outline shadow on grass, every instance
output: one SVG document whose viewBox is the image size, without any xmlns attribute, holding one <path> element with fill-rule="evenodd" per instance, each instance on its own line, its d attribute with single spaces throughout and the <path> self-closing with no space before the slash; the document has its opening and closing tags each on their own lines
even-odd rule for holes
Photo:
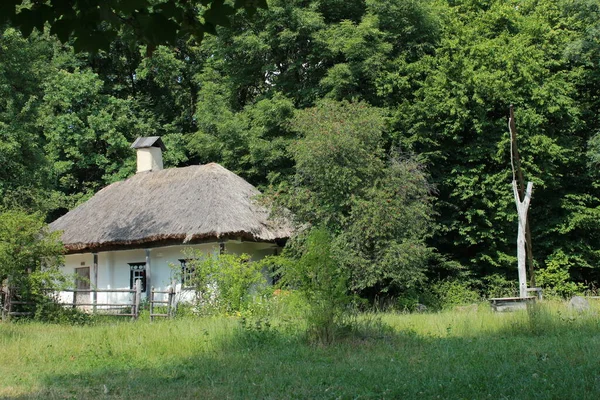
<svg viewBox="0 0 600 400">
<path fill-rule="evenodd" d="M 371 330 L 368 326 L 345 336 L 330 346 L 311 346 L 299 335 L 272 329 L 236 329 L 213 343 L 211 348 L 184 359 L 166 359 L 158 365 L 131 365 L 122 367 L 110 362 L 87 373 L 50 375 L 45 378 L 39 391 L 19 398 L 120 398 L 124 399 L 175 398 L 223 399 L 228 398 L 317 398 L 321 399 L 356 398 L 440 398 L 445 399 L 472 398 L 513 399 L 566 398 L 595 399 L 600 397 L 600 375 L 597 361 L 600 350 L 600 331 L 597 318 L 551 318 L 534 310 L 534 314 L 523 316 L 523 320 L 492 333 L 470 336 L 423 336 L 410 329 L 397 331 L 382 326 Z"/>
</svg>

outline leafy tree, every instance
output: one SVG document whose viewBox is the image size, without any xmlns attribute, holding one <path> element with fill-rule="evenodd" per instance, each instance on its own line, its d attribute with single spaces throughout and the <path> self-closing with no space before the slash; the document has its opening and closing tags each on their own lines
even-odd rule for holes
<svg viewBox="0 0 600 400">
<path fill-rule="evenodd" d="M 55 180 L 55 187 L 63 194 L 77 201 L 81 195 L 89 196 L 106 184 L 126 177 L 135 171 L 134 164 L 135 160 L 129 146 L 137 136 L 149 135 L 152 131 L 145 122 L 138 119 L 135 111 L 136 105 L 131 101 L 115 98 L 102 92 L 103 84 L 96 74 L 88 70 L 75 69 L 71 72 L 64 70 L 57 71 L 42 83 L 43 95 L 37 120 L 38 125 L 46 140 L 45 149 L 46 157 L 52 165 L 52 175 Z M 66 205 L 72 207 L 75 203 L 69 200 Z"/>
<path fill-rule="evenodd" d="M 376 293 L 407 288 L 423 282 L 431 251 L 423 242 L 431 230 L 431 190 L 421 166 L 411 158 L 403 158 L 397 154 L 387 154 L 383 147 L 383 113 L 362 103 L 355 103 L 324 101 L 314 108 L 299 112 L 293 126 L 304 136 L 292 145 L 291 150 L 296 166 L 295 176 L 278 187 L 279 191 L 273 195 L 279 204 L 291 210 L 300 225 L 321 226 L 332 234 L 331 251 L 341 268 L 349 272 L 351 289 L 365 293 L 370 290 Z"/>
<path fill-rule="evenodd" d="M 564 297 L 570 297 L 582 292 L 585 286 L 581 282 L 577 283 L 573 282 L 570 272 L 569 272 L 571 261 L 567 255 L 560 249 L 559 249 L 550 256 L 545 269 L 541 270 L 536 279 L 538 284 L 545 289 L 545 295 L 556 295 Z"/>
<path fill-rule="evenodd" d="M 403 64 L 433 50 L 433 44 L 437 41 L 439 26 L 431 1 L 395 0 L 344 1 L 334 0 L 290 1 L 270 0 L 268 10 L 261 10 L 251 19 L 242 14 L 236 14 L 229 29 L 220 31 L 218 36 L 209 38 L 203 43 L 213 56 L 208 63 L 229 93 L 230 105 L 235 112 L 263 97 L 270 97 L 275 91 L 291 99 L 298 108 L 309 107 L 325 96 L 339 100 L 360 98 L 374 105 L 386 105 L 398 95 L 398 86 L 406 88 L 407 82 L 397 80 L 394 71 Z"/>
<path fill-rule="evenodd" d="M 258 185 L 277 181 L 283 176 L 289 175 L 293 164 L 287 148 L 294 136 L 288 126 L 293 115 L 294 109 L 292 102 L 287 98 L 277 93 L 272 98 L 264 99 L 247 106 L 240 112 L 234 112 L 227 106 L 227 98 L 221 86 L 207 81 L 199 93 L 196 114 L 197 132 L 189 136 L 189 144 L 188 149 L 191 157 L 202 162 L 217 160 L 229 169 Z"/>
<path fill-rule="evenodd" d="M 515 104 L 521 156 L 526 178 L 536 183 L 530 214 L 535 259 L 541 264 L 559 247 L 571 256 L 571 267 L 593 267 L 598 263 L 596 246 L 589 240 L 599 233 L 590 223 L 599 198 L 581 155 L 591 132 L 583 116 L 586 109 L 578 90 L 582 70 L 564 58 L 565 49 L 579 34 L 570 28 L 564 3 L 538 1 L 514 3 L 497 1 L 487 2 L 457 1 L 444 8 L 442 38 L 434 53 L 404 66 L 397 74 L 412 79 L 397 110 L 394 126 L 404 147 L 416 152 L 428 166 L 440 195 L 436 207 L 441 228 L 431 243 L 443 253 L 480 275 L 500 271 L 514 271 L 514 248 L 515 214 L 510 189 L 509 148 L 506 117 L 509 104 Z"/>
<path fill-rule="evenodd" d="M 571 39 L 567 44 L 564 53 L 567 59 L 579 68 L 581 75 L 576 82 L 579 95 L 584 105 L 582 118 L 596 134 L 600 123 L 600 117 L 597 111 L 600 106 L 598 95 L 600 91 L 600 7 L 596 1 L 590 0 L 577 0 L 564 3 L 563 12 L 565 23 L 573 32 Z"/>
<path fill-rule="evenodd" d="M 49 232 L 44 222 L 43 215 L 39 213 L 29 214 L 19 210 L 2 209 L 0 213 L 0 283 L 8 279 L 10 284 L 19 288 L 21 294 L 38 294 L 41 287 L 53 287 L 55 278 L 59 277 L 55 270 L 62 262 L 63 246 L 59 239 L 60 232 Z"/>
<path fill-rule="evenodd" d="M 51 196 L 47 195 L 51 188 L 48 182 L 49 167 L 44 154 L 44 142 L 35 124 L 40 98 L 40 88 L 45 78 L 56 72 L 47 60 L 52 57 L 55 49 L 53 43 L 35 38 L 28 40 L 23 39 L 20 34 L 13 29 L 8 29 L 0 36 L 0 162 L 3 166 L 0 172 L 0 205 L 9 206 L 18 206 L 32 210 L 43 209 Z"/>
<path fill-rule="evenodd" d="M 254 183 L 276 182 L 291 173 L 292 160 L 284 149 L 287 142 L 295 136 L 288 123 L 291 109 L 309 107 L 322 98 L 367 100 L 371 105 L 393 105 L 400 91 L 395 87 L 401 84 L 393 73 L 399 66 L 432 50 L 439 31 L 439 25 L 430 3 L 407 0 L 381 1 L 350 1 L 326 0 L 306 2 L 271 0 L 268 10 L 260 10 L 252 19 L 240 12 L 233 17 L 231 27 L 220 31 L 218 36 L 207 38 L 202 46 L 207 55 L 197 80 L 199 88 L 195 119 L 198 131 L 191 140 L 191 159 L 202 161 L 208 159 L 217 160 Z"/>
</svg>

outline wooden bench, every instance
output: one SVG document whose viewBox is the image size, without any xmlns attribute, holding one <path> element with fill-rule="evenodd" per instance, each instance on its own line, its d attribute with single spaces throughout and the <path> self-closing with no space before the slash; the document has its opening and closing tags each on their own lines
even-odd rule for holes
<svg viewBox="0 0 600 400">
<path fill-rule="evenodd" d="M 490 298 L 489 300 L 491 304 L 493 310 L 499 312 L 503 312 L 521 310 L 525 310 L 528 303 L 536 302 L 536 297 L 532 296 L 526 297 L 518 297 L 496 298 Z"/>
</svg>

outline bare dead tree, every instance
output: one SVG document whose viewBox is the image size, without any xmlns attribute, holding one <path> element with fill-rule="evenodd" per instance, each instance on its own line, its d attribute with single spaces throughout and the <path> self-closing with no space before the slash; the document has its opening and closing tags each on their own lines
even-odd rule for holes
<svg viewBox="0 0 600 400">
<path fill-rule="evenodd" d="M 535 282 L 530 230 L 527 218 L 527 214 L 531 198 L 533 186 L 533 182 L 528 182 L 526 187 L 520 163 L 520 159 L 517 144 L 516 125 L 515 127 L 513 106 L 511 104 L 509 118 L 509 127 L 511 143 L 511 165 L 513 178 L 512 181 L 513 191 L 518 214 L 519 225 L 517 243 L 517 253 L 519 277 L 519 291 L 521 297 L 526 297 L 527 293 L 526 265 L 526 259 L 529 265 L 530 285 L 535 288 Z"/>
</svg>

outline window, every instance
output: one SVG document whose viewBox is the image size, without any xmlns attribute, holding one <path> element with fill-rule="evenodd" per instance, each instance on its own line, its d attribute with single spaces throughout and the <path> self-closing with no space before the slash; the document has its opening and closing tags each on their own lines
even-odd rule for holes
<svg viewBox="0 0 600 400">
<path fill-rule="evenodd" d="M 139 279 L 141 280 L 142 292 L 146 291 L 146 262 L 138 262 L 136 263 L 129 263 L 130 269 L 130 288 L 133 289 L 135 288 L 135 282 Z"/>
<path fill-rule="evenodd" d="M 191 287 L 193 278 L 195 272 L 195 268 L 191 266 L 188 266 L 189 259 L 179 259 L 181 266 L 181 279 L 182 287 Z"/>
</svg>

